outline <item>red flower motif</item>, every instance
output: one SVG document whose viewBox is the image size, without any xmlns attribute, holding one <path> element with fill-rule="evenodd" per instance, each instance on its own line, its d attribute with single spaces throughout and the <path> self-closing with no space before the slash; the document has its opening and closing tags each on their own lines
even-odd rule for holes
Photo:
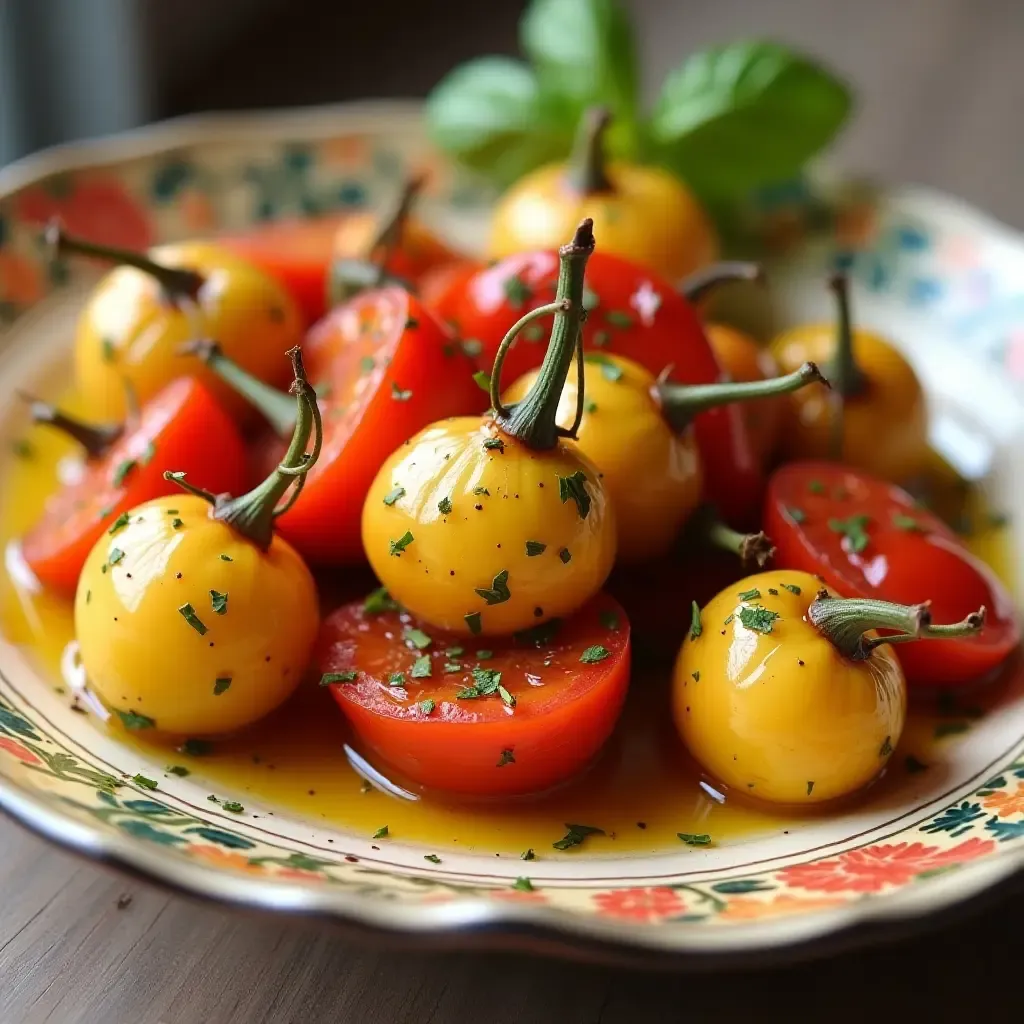
<svg viewBox="0 0 1024 1024">
<path fill-rule="evenodd" d="M 995 841 L 973 838 L 947 849 L 916 843 L 885 844 L 850 851 L 835 858 L 785 868 L 779 871 L 777 880 L 794 887 L 827 892 L 849 891 L 861 893 L 877 892 L 890 885 L 897 886 L 906 884 L 921 874 L 965 862 L 991 852 L 995 845 Z"/>
<path fill-rule="evenodd" d="M 38 764 L 42 763 L 40 759 L 24 745 L 13 739 L 0 736 L 0 749 L 6 750 L 15 757 L 27 764 Z"/>
<path fill-rule="evenodd" d="M 114 179 L 95 178 L 90 180 L 75 179 L 70 182 L 66 195 L 41 186 L 30 187 L 16 195 L 14 208 L 17 219 L 41 226 L 54 217 L 59 217 L 69 233 L 81 236 L 92 242 L 144 250 L 153 243 L 153 231 L 146 213 L 128 195 L 121 184 Z"/>
<path fill-rule="evenodd" d="M 634 888 L 598 893 L 593 898 L 599 914 L 606 916 L 643 922 L 654 921 L 683 913 L 686 909 L 685 904 L 676 891 L 668 887 L 660 886 L 648 888 Z"/>
</svg>

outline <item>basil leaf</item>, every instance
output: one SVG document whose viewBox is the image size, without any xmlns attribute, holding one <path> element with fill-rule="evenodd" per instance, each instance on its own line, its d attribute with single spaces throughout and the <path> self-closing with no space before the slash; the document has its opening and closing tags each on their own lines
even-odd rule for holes
<svg viewBox="0 0 1024 1024">
<path fill-rule="evenodd" d="M 527 64 L 505 57 L 492 56 L 476 59 L 454 69 L 434 89 L 427 100 L 426 115 L 428 131 L 435 144 L 449 155 L 469 167 L 486 173 L 500 183 L 509 184 L 533 168 L 564 156 L 569 150 L 575 125 L 555 116 L 542 97 L 537 78 Z"/>
<path fill-rule="evenodd" d="M 853 100 L 847 87 L 817 64 L 775 43 L 748 41 L 715 48 L 693 55 L 667 78 L 651 118 L 650 133 L 661 160 L 688 182 L 700 196 L 714 200 L 740 196 L 762 186 L 794 177 L 805 163 L 833 138 L 849 114 Z"/>
<path fill-rule="evenodd" d="M 615 116 L 610 132 L 609 145 L 617 152 L 615 134 L 633 129 L 637 111 L 639 85 L 633 28 L 628 14 L 619 0 L 533 0 L 520 21 L 520 45 L 535 67 L 542 90 L 547 94 L 569 100 L 573 106 L 567 115 L 576 120 L 585 107 L 599 103 L 607 105 Z"/>
</svg>

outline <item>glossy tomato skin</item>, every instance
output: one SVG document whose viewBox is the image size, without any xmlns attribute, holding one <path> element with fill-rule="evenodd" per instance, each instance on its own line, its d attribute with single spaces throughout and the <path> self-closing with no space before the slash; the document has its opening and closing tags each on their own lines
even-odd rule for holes
<svg viewBox="0 0 1024 1024">
<path fill-rule="evenodd" d="M 628 619 L 615 601 L 602 593 L 561 624 L 550 640 L 531 643 L 508 638 L 486 640 L 491 654 L 482 661 L 473 655 L 477 644 L 455 635 L 427 628 L 431 646 L 419 650 L 404 631 L 417 623 L 394 610 L 371 616 L 359 602 L 341 607 L 323 621 L 315 662 L 321 673 L 358 673 L 354 681 L 330 684 L 331 693 L 363 744 L 405 778 L 424 787 L 466 797 L 497 797 L 540 792 L 574 776 L 590 762 L 611 734 L 622 708 L 629 682 L 630 642 Z M 498 693 L 471 699 L 456 695 L 475 685 L 474 668 L 497 671 L 514 707 Z M 412 678 L 412 666 L 423 656 L 430 657 L 431 677 Z M 580 661 L 585 651 L 600 647 L 606 654 L 598 661 Z M 404 673 L 404 687 L 388 683 L 397 672 Z M 454 663 L 459 670 L 444 671 Z"/>
<path fill-rule="evenodd" d="M 308 332 L 303 348 L 309 379 L 330 385 L 322 404 L 324 439 L 320 458 L 308 474 L 304 490 L 296 505 L 277 521 L 277 530 L 310 561 L 333 564 L 361 563 L 365 560 L 360 537 L 360 523 L 364 498 L 380 467 L 392 452 L 428 424 L 447 416 L 478 412 L 488 401 L 472 378 L 473 366 L 450 334 L 420 301 L 401 287 L 390 287 L 365 293 L 330 312 Z"/>
<path fill-rule="evenodd" d="M 185 471 L 191 483 L 217 493 L 242 493 L 246 486 L 246 456 L 243 442 L 232 420 L 200 380 L 188 377 L 174 380 L 143 406 L 138 424 L 127 430 L 102 458 L 86 460 L 81 480 L 58 490 L 46 505 L 42 518 L 22 540 L 23 554 L 34 574 L 47 586 L 64 593 L 74 594 L 82 568 L 92 548 L 122 513 L 142 503 L 164 495 L 180 495 L 180 488 L 164 479 L 164 470 Z"/>
<path fill-rule="evenodd" d="M 587 263 L 586 288 L 598 300 L 583 328 L 584 348 L 627 356 L 656 375 L 672 366 L 670 379 L 697 385 L 721 380 L 721 368 L 707 340 L 696 309 L 675 291 L 670 283 L 651 271 L 598 249 Z M 489 373 L 499 344 L 511 326 L 529 309 L 553 301 L 559 263 L 554 250 L 513 255 L 463 281 L 458 294 L 438 300 L 470 352 L 474 352 L 478 367 Z M 757 515 L 763 491 L 763 476 L 740 406 L 729 405 L 701 414 L 694 423 L 704 465 L 706 493 L 731 525 L 745 526 Z M 503 383 L 507 384 L 542 363 L 550 324 L 542 320 L 536 330 L 526 329 L 509 351 L 503 369 Z"/>
<path fill-rule="evenodd" d="M 781 467 L 770 480 L 765 504 L 764 527 L 777 546 L 775 564 L 781 568 L 800 569 L 821 576 L 826 584 L 848 597 L 858 596 L 911 604 L 929 600 L 934 623 L 955 623 L 984 604 L 988 613 L 982 634 L 965 638 L 924 641 L 899 645 L 898 656 L 911 687 L 948 687 L 969 683 L 997 668 L 1019 644 L 1020 633 L 1010 596 L 990 568 L 965 549 L 953 532 L 938 518 L 917 506 L 911 496 L 896 486 L 829 462 L 800 462 Z M 866 514 L 867 545 L 858 553 L 828 522 Z"/>
<path fill-rule="evenodd" d="M 417 283 L 416 291 L 421 300 L 437 317 L 444 324 L 453 325 L 463 290 L 470 279 L 478 272 L 484 268 L 484 264 L 470 260 L 455 260 L 437 266 L 424 273 Z"/>
<path fill-rule="evenodd" d="M 242 234 L 218 239 L 221 244 L 273 276 L 289 291 L 299 307 L 307 324 L 312 324 L 325 314 L 327 269 L 332 257 L 338 230 L 351 213 L 305 220 L 288 220 L 262 225 Z"/>
</svg>

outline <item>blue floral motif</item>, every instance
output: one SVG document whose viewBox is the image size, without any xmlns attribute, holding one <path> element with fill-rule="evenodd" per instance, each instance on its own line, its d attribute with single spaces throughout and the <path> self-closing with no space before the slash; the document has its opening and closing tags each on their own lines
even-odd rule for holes
<svg viewBox="0 0 1024 1024">
<path fill-rule="evenodd" d="M 984 812 L 979 803 L 973 803 L 965 800 L 960 805 L 948 808 L 926 825 L 921 826 L 921 832 L 932 833 L 949 832 L 952 837 L 958 837 L 971 831 L 973 822 L 984 816 Z"/>
<path fill-rule="evenodd" d="M 985 829 L 993 834 L 1000 843 L 1016 839 L 1024 839 L 1024 820 L 1014 822 L 1002 821 L 996 816 L 992 816 L 985 824 Z"/>
</svg>

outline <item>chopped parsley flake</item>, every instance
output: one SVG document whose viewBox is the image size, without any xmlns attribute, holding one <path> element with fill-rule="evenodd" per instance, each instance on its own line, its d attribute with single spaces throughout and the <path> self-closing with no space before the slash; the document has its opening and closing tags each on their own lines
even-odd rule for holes
<svg viewBox="0 0 1024 1024">
<path fill-rule="evenodd" d="M 166 773 L 179 777 L 188 777 L 191 773 L 189 769 L 180 765 L 168 765 L 165 769 Z"/>
<path fill-rule="evenodd" d="M 474 588 L 475 593 L 484 599 L 488 605 L 497 605 L 508 601 L 511 596 L 507 583 L 509 574 L 507 570 L 502 570 L 492 578 L 492 587 L 488 589 L 484 588 Z"/>
<path fill-rule="evenodd" d="M 758 605 L 743 607 L 739 613 L 739 618 L 742 625 L 747 628 L 758 633 L 767 634 L 772 633 L 774 622 L 780 617 L 778 613 Z"/>
<path fill-rule="evenodd" d="M 116 565 L 123 560 L 125 556 L 125 552 L 119 548 L 115 547 L 110 551 L 108 559 L 109 565 L 112 566 Z"/>
<path fill-rule="evenodd" d="M 410 531 L 406 531 L 404 535 L 397 540 L 389 540 L 389 546 L 390 555 L 398 557 L 403 553 L 414 538 Z"/>
<path fill-rule="evenodd" d="M 392 381 L 391 396 L 393 400 L 401 402 L 406 402 L 412 397 L 413 393 L 411 389 L 407 390 L 403 390 L 396 381 Z"/>
<path fill-rule="evenodd" d="M 515 759 L 513 751 L 510 749 L 503 749 L 500 754 L 499 760 L 496 766 L 499 768 L 511 763 L 515 763 Z"/>
<path fill-rule="evenodd" d="M 476 357 L 482 354 L 483 350 L 483 344 L 479 339 L 472 338 L 462 340 L 461 345 L 463 351 L 467 356 Z"/>
<path fill-rule="evenodd" d="M 222 561 L 229 562 L 233 562 L 233 558 L 225 553 L 221 553 L 219 557 Z"/>
<path fill-rule="evenodd" d="M 205 635 L 208 631 L 206 626 L 199 618 L 193 606 L 188 602 L 178 608 L 179 613 L 183 616 L 187 623 L 201 635 Z"/>
<path fill-rule="evenodd" d="M 115 346 L 114 341 L 108 338 L 101 339 L 101 357 L 104 362 L 110 363 L 114 361 L 115 357 Z"/>
<path fill-rule="evenodd" d="M 892 515 L 892 525 L 901 531 L 923 533 L 925 530 L 921 523 L 913 517 L 902 513 L 896 513 Z"/>
<path fill-rule="evenodd" d="M 398 671 L 389 675 L 388 681 L 388 685 L 394 687 L 404 687 L 406 684 L 405 672 Z"/>
<path fill-rule="evenodd" d="M 112 478 L 112 482 L 114 486 L 121 486 L 127 476 L 137 465 L 136 459 L 126 459 L 119 463 L 115 468 Z"/>
<path fill-rule="evenodd" d="M 150 440 L 139 457 L 138 461 L 141 466 L 145 467 L 151 463 L 157 452 L 157 448 L 155 442 Z"/>
<path fill-rule="evenodd" d="M 214 695 L 217 696 L 221 695 L 227 691 L 231 686 L 232 682 L 232 678 L 228 677 L 219 677 L 215 680 L 214 689 Z"/>
<path fill-rule="evenodd" d="M 210 754 L 213 749 L 213 744 L 207 740 L 192 738 L 187 738 L 178 749 L 179 752 L 191 756 L 204 756 Z"/>
<path fill-rule="evenodd" d="M 587 825 L 573 824 L 566 823 L 567 834 L 561 839 L 553 843 L 553 848 L 560 850 L 566 850 L 581 845 L 589 835 L 605 835 L 604 829 Z"/>
<path fill-rule="evenodd" d="M 814 494 L 823 494 L 825 491 L 825 485 L 819 480 L 810 480 L 808 484 L 808 491 Z"/>
<path fill-rule="evenodd" d="M 211 589 L 209 593 L 210 594 L 212 609 L 216 614 L 221 615 L 226 614 L 228 605 L 228 594 L 216 591 Z"/>
<path fill-rule="evenodd" d="M 887 757 L 892 754 L 893 748 L 890 736 L 886 736 L 879 750 L 879 757 Z"/>
<path fill-rule="evenodd" d="M 444 674 L 448 674 L 457 673 L 463 671 L 463 667 L 461 663 L 454 661 L 446 661 L 443 666 L 442 670 Z"/>
<path fill-rule="evenodd" d="M 861 553 L 867 546 L 870 539 L 865 529 L 871 518 L 865 514 L 857 514 L 846 519 L 830 518 L 827 524 L 830 530 L 843 535 L 850 551 L 854 553 Z"/>
<path fill-rule="evenodd" d="M 533 296 L 533 290 L 517 275 L 512 275 L 504 281 L 502 287 L 508 303 L 515 309 L 521 309 Z"/>
<path fill-rule="evenodd" d="M 464 616 L 467 627 L 473 635 L 479 635 L 482 629 L 481 616 L 480 612 L 473 612 Z"/>
<path fill-rule="evenodd" d="M 801 594 L 801 588 L 797 585 L 784 583 L 780 584 L 782 588 L 798 596 Z"/>
<path fill-rule="evenodd" d="M 416 679 L 429 678 L 432 673 L 432 663 L 429 655 L 422 655 L 416 659 L 410 672 L 410 677 Z"/>
<path fill-rule="evenodd" d="M 585 664 L 594 664 L 604 660 L 609 657 L 611 653 L 608 649 L 601 645 L 594 645 L 585 649 L 580 656 L 579 661 Z"/>
<path fill-rule="evenodd" d="M 383 499 L 383 503 L 387 506 L 392 506 L 402 497 L 406 494 L 405 488 L 401 486 L 395 486 Z"/>
<path fill-rule="evenodd" d="M 340 684 L 354 682 L 358 676 L 357 671 L 347 671 L 343 672 L 336 672 L 324 673 L 321 677 L 319 684 L 322 688 L 334 684 Z"/>
<path fill-rule="evenodd" d="M 420 701 L 418 706 L 421 712 L 426 715 L 430 715 L 435 710 L 436 704 L 433 699 L 427 699 Z"/>
<path fill-rule="evenodd" d="M 472 376 L 472 378 L 479 388 L 483 391 L 489 394 L 490 390 L 490 385 L 491 379 L 489 374 L 482 370 L 477 370 Z"/>
<path fill-rule="evenodd" d="M 443 515 L 449 515 L 452 511 L 453 506 L 450 497 L 444 497 L 438 502 L 437 507 L 439 511 Z"/>
<path fill-rule="evenodd" d="M 222 804 L 223 809 L 231 813 L 240 814 L 244 812 L 244 806 L 240 803 L 236 801 L 224 801 Z"/>
<path fill-rule="evenodd" d="M 504 441 L 499 438 L 489 438 L 483 441 L 483 449 L 496 450 L 503 453 L 504 447 Z"/>
<path fill-rule="evenodd" d="M 403 639 L 406 644 L 419 650 L 424 650 L 431 646 L 432 642 L 431 637 L 422 630 L 416 627 L 406 627 L 403 631 Z"/>
<path fill-rule="evenodd" d="M 806 521 L 806 513 L 798 507 L 794 506 L 790 506 L 785 509 L 786 513 L 793 522 L 799 525 Z"/>
<path fill-rule="evenodd" d="M 562 547 L 558 553 L 560 561 L 564 564 L 568 564 L 571 560 L 572 556 L 568 548 Z"/>
<path fill-rule="evenodd" d="M 608 356 L 600 353 L 592 353 L 585 356 L 585 361 L 599 366 L 603 377 L 610 382 L 618 382 L 623 378 L 624 373 L 621 367 Z"/>
<path fill-rule="evenodd" d="M 694 640 L 700 637 L 702 633 L 702 625 L 700 613 L 700 607 L 694 599 L 691 604 L 691 622 L 689 634 L 690 640 Z"/>
<path fill-rule="evenodd" d="M 622 329 L 627 329 L 634 325 L 634 318 L 628 313 L 621 311 L 612 309 L 607 311 L 605 314 L 606 321 L 612 326 Z"/>
<path fill-rule="evenodd" d="M 473 489 L 473 495 L 484 496 L 490 496 L 490 492 L 486 487 L 479 486 Z"/>
<path fill-rule="evenodd" d="M 128 525 L 130 518 L 129 514 L 126 512 L 122 512 L 114 521 L 108 529 L 108 534 L 112 535 L 118 532 L 119 530 Z"/>
<path fill-rule="evenodd" d="M 563 504 L 572 499 L 576 504 L 580 519 L 586 519 L 591 507 L 591 499 L 586 487 L 587 478 L 582 470 L 578 470 L 570 476 L 558 475 L 559 489 L 559 497 Z"/>
<path fill-rule="evenodd" d="M 774 596 L 780 596 L 779 591 L 775 588 L 769 587 L 767 591 L 769 595 Z"/>
<path fill-rule="evenodd" d="M 520 856 L 520 860 L 529 861 L 536 859 L 535 851 L 531 848 L 527 848 Z"/>
<path fill-rule="evenodd" d="M 807 781 L 806 795 L 809 796 L 812 794 L 815 785 L 814 781 Z"/>
<path fill-rule="evenodd" d="M 699 682 L 700 678 L 700 674 L 699 670 L 695 670 L 691 675 L 695 682 Z"/>
<path fill-rule="evenodd" d="M 178 517 L 173 518 L 171 524 L 173 529 L 177 530 L 182 528 L 184 524 L 182 519 Z"/>
<path fill-rule="evenodd" d="M 376 830 L 373 834 L 372 839 L 381 839 L 389 836 L 389 827 L 385 825 Z"/>
<path fill-rule="evenodd" d="M 391 597 L 386 588 L 381 587 L 369 594 L 364 601 L 363 606 L 364 613 L 371 615 L 381 614 L 385 612 L 394 611 L 398 610 L 399 606 Z"/>
<path fill-rule="evenodd" d="M 435 854 L 424 855 L 424 859 L 434 864 L 441 864 L 441 858 Z"/>
<path fill-rule="evenodd" d="M 475 655 L 478 660 L 487 660 L 493 657 L 494 651 L 487 649 L 476 650 Z"/>
<path fill-rule="evenodd" d="M 595 413 L 598 409 L 597 403 L 591 399 L 586 399 L 584 403 L 584 411 L 589 414 Z"/>
<path fill-rule="evenodd" d="M 525 544 L 527 557 L 533 557 L 542 554 L 546 549 L 547 545 L 541 542 L 531 540 L 527 540 Z"/>
<path fill-rule="evenodd" d="M 738 593 L 739 599 L 745 601 L 755 600 L 761 598 L 761 592 L 756 588 Z"/>
<path fill-rule="evenodd" d="M 155 781 L 141 774 L 136 774 L 132 780 L 134 783 L 142 788 L 153 791 L 158 789 L 158 783 Z"/>
<path fill-rule="evenodd" d="M 506 706 L 513 709 L 516 707 L 517 701 L 514 695 L 513 695 L 502 685 L 497 686 L 497 692 L 499 697 Z"/>
<path fill-rule="evenodd" d="M 535 889 L 529 877 L 521 876 L 516 879 L 511 888 L 516 891 L 533 892 Z"/>
<path fill-rule="evenodd" d="M 114 712 L 118 717 L 125 728 L 131 730 L 138 730 L 152 728 L 156 727 L 156 721 L 148 716 L 132 711 L 124 711 L 114 708 Z"/>
<path fill-rule="evenodd" d="M 710 834 L 699 834 L 677 833 L 677 837 L 684 843 L 690 846 L 700 846 L 709 845 L 712 840 Z"/>
<path fill-rule="evenodd" d="M 360 374 L 364 375 L 372 372 L 375 368 L 375 360 L 370 356 L 363 356 L 359 362 L 359 366 Z"/>
</svg>

